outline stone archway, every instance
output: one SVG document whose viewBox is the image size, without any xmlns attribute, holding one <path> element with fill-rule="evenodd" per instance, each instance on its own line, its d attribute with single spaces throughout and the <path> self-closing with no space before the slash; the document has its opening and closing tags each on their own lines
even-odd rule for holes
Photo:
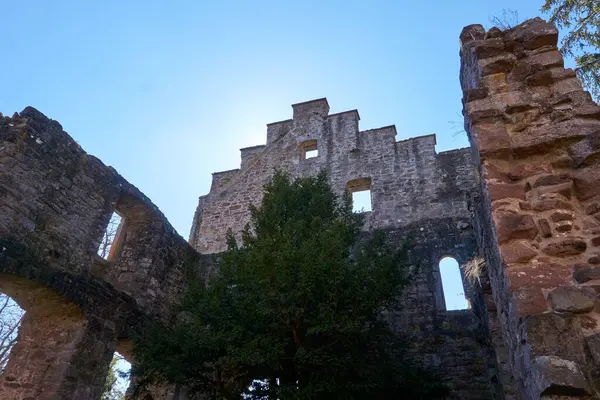
<svg viewBox="0 0 600 400">
<path fill-rule="evenodd" d="M 0 397 L 7 400 L 71 398 L 76 399 L 99 398 L 103 385 L 103 379 L 115 345 L 113 338 L 115 334 L 114 327 L 85 316 L 78 305 L 71 302 L 59 293 L 27 279 L 7 274 L 0 274 L 0 291 L 11 297 L 26 312 L 19 328 L 17 340 L 6 368 L 0 378 Z"/>
</svg>

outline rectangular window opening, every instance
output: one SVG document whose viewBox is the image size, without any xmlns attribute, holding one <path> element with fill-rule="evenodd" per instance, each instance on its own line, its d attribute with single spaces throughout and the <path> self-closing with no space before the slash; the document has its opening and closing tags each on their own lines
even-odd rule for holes
<svg viewBox="0 0 600 400">
<path fill-rule="evenodd" d="M 359 213 L 364 212 L 368 212 L 372 211 L 371 202 L 371 190 L 365 190 L 363 191 L 352 192 L 353 211 Z"/>
<path fill-rule="evenodd" d="M 318 156 L 318 149 L 313 149 L 315 150 L 307 150 L 305 153 L 305 159 L 307 159 L 314 158 Z"/>
<path fill-rule="evenodd" d="M 124 223 L 124 218 L 116 212 L 113 212 L 103 236 L 98 249 L 98 255 L 104 259 L 107 260 L 111 259 L 114 255 L 118 246 L 119 237 Z"/>
<path fill-rule="evenodd" d="M 370 212 L 372 211 L 371 186 L 371 178 L 363 178 L 348 182 L 347 188 L 352 194 L 353 211 L 357 213 Z"/>
<path fill-rule="evenodd" d="M 300 156 L 301 160 L 305 160 L 313 158 L 318 157 L 318 153 L 317 142 L 316 140 L 310 140 L 303 142 L 300 146 Z"/>
</svg>

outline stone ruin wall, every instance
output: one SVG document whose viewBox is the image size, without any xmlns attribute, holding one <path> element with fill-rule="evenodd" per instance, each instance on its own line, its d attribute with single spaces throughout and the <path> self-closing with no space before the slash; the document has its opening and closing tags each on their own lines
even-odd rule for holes
<svg viewBox="0 0 600 400">
<path fill-rule="evenodd" d="M 214 174 L 210 193 L 200 199 L 188 244 L 177 234 L 152 202 L 111 168 L 84 152 L 58 124 L 30 107 L 10 118 L 0 115 L 0 290 L 13 298 L 27 313 L 6 371 L 0 378 L 1 399 L 98 399 L 114 349 L 128 353 L 127 330 L 151 319 L 169 322 L 172 308 L 184 291 L 186 264 L 196 265 L 205 277 L 214 269 L 210 257 L 199 254 L 223 251 L 226 231 L 239 232 L 248 220 L 247 205 L 260 201 L 262 187 L 276 166 L 303 177 L 326 168 L 335 189 L 341 193 L 352 180 L 370 178 L 373 211 L 368 214 L 366 229 L 381 228 L 397 239 L 408 233 L 417 238 L 413 256 L 424 268 L 403 298 L 406 308 L 390 320 L 395 329 L 411 332 L 413 357 L 443 373 L 456 399 L 597 399 L 600 365 L 600 334 L 597 292 L 600 288 L 600 111 L 570 70 L 565 70 L 556 46 L 557 30 L 537 18 L 505 32 L 476 25 L 465 28 L 461 35 L 461 79 L 466 129 L 473 147 L 436 154 L 434 135 L 396 142 L 394 126 L 360 132 L 358 111 L 330 115 L 326 99 L 293 105 L 293 119 L 267 125 L 267 145 L 242 149 L 241 169 Z M 461 265 L 483 256 L 486 267 L 477 284 L 464 283 L 471 310 L 448 312 L 445 308 L 438 262 L 444 256 L 453 256 Z M 109 260 L 98 259 L 95 252 L 111 215 L 116 209 L 125 219 L 117 250 Z M 160 387 L 135 393 L 135 382 L 128 399 L 187 400 L 184 388 Z M 315 159 L 300 159 L 302 145 L 316 141 L 319 154 Z"/>
<path fill-rule="evenodd" d="M 396 142 L 396 130 L 394 126 L 364 131 L 359 130 L 359 113 L 355 110 L 330 115 L 326 98 L 292 105 L 294 119 L 268 124 L 266 145 L 241 149 L 241 165 L 239 169 L 214 173 L 210 194 L 200 197 L 189 241 L 200 253 L 215 253 L 225 250 L 225 234 L 230 231 L 237 235 L 249 220 L 248 205 L 260 203 L 264 185 L 269 179 L 275 168 L 286 170 L 293 177 L 313 175 L 325 168 L 335 190 L 340 194 L 355 181 L 370 181 L 372 211 L 367 213 L 365 229 L 382 228 L 399 241 L 408 233 L 416 239 L 415 260 L 422 266 L 421 272 L 404 295 L 404 310 L 392 318 L 392 325 L 399 331 L 410 332 L 414 358 L 440 372 L 453 389 L 453 399 L 484 399 L 499 398 L 501 390 L 497 386 L 499 372 L 487 330 L 488 319 L 478 287 L 467 285 L 467 296 L 474 306 L 472 310 L 446 312 L 438 261 L 445 256 L 453 256 L 461 265 L 479 256 L 468 200 L 477 192 L 476 176 L 469 149 L 454 150 L 437 154 L 435 150 L 435 134 Z M 318 154 L 315 158 L 303 159 L 303 147 L 309 142 L 314 148 L 315 140 Z"/>
<path fill-rule="evenodd" d="M 115 349 L 127 353 L 128 327 L 136 327 L 150 319 L 170 321 L 173 304 L 179 300 L 184 287 L 184 262 L 192 263 L 210 271 L 210 261 L 199 255 L 175 231 L 155 205 L 114 170 L 86 153 L 58 124 L 31 107 L 11 118 L 0 115 L 0 290 L 13 298 L 26 312 L 16 344 L 6 369 L 0 377 L 0 398 L 8 400 L 26 399 L 99 399 L 109 364 Z M 95 254 L 111 214 L 116 210 L 125 218 L 117 251 L 111 259 L 105 260 Z"/>
<path fill-rule="evenodd" d="M 554 26 L 536 18 L 504 32 L 494 28 L 486 32 L 481 25 L 467 26 L 461 34 L 461 70 L 465 123 L 476 159 L 480 165 L 481 195 L 477 209 L 478 237 L 486 258 L 490 287 L 485 296 L 498 312 L 503 338 L 521 399 L 598 398 L 600 379 L 600 311 L 597 295 L 600 285 L 600 108 L 583 89 L 573 70 L 566 69 L 557 48 L 558 32 Z"/>
<path fill-rule="evenodd" d="M 225 250 L 225 238 L 227 231 L 240 232 L 249 220 L 248 205 L 260 203 L 263 186 L 276 168 L 288 171 L 292 177 L 314 175 L 323 168 L 328 172 L 332 186 L 341 194 L 349 183 L 355 180 L 370 179 L 373 210 L 367 216 L 367 228 L 398 228 L 431 217 L 469 217 L 466 200 L 469 192 L 475 190 L 474 173 L 468 150 L 464 149 L 435 154 L 435 135 L 424 136 L 396 142 L 396 128 L 392 126 L 364 131 L 359 130 L 359 113 L 355 110 L 329 115 L 329 107 L 326 98 L 292 105 L 293 119 L 267 125 L 267 145 L 241 149 L 241 168 L 214 173 L 210 193 L 200 198 L 190 235 L 190 242 L 200 253 L 213 253 Z M 303 143 L 317 142 L 318 158 L 302 159 Z"/>
</svg>

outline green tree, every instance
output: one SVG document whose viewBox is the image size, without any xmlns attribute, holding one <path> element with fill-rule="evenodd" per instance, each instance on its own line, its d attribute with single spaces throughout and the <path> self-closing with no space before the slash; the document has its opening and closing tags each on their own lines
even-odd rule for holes
<svg viewBox="0 0 600 400">
<path fill-rule="evenodd" d="M 561 51 L 564 56 L 574 58 L 577 64 L 576 71 L 584 85 L 596 98 L 600 98 L 600 2 L 596 0 L 546 0 L 542 8 L 543 12 L 550 13 L 550 20 L 560 28 L 566 28 L 566 33 L 561 42 Z"/>
<path fill-rule="evenodd" d="M 119 355 L 115 353 L 111 361 L 109 371 L 104 384 L 104 388 L 101 396 L 101 400 L 125 400 L 125 395 L 122 390 L 119 389 L 117 384 L 118 382 L 119 371 L 116 366 L 117 362 L 123 359 Z"/>
<path fill-rule="evenodd" d="M 381 399 L 394 398 L 433 399 L 446 394 L 446 388 L 431 376 L 407 361 L 401 338 L 391 330 L 385 319 L 385 314 L 399 309 L 398 296 L 409 280 L 408 245 L 389 245 L 384 234 L 379 232 L 366 239 L 361 238 L 362 215 L 352 212 L 352 200 L 348 193 L 341 198 L 332 191 L 325 173 L 292 181 L 285 173 L 277 172 L 267 186 L 260 208 L 251 207 L 251 221 L 242 234 L 241 246 L 229 235 L 227 251 L 220 255 L 218 272 L 206 283 L 193 276 L 176 324 L 168 328 L 154 327 L 135 339 L 135 358 L 139 361 L 138 372 L 151 381 L 178 383 L 216 399 L 332 399 Z"/>
</svg>

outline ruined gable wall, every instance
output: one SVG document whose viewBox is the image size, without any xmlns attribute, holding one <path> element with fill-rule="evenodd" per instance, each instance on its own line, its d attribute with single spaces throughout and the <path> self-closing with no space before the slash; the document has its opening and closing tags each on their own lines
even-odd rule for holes
<svg viewBox="0 0 600 400">
<path fill-rule="evenodd" d="M 571 396 L 562 398 L 590 398 L 598 393 L 598 369 L 600 365 L 600 315 L 596 312 L 600 255 L 600 108 L 583 89 L 573 70 L 564 69 L 563 60 L 557 49 L 558 32 L 553 25 L 536 18 L 504 32 L 494 28 L 486 32 L 481 25 L 467 26 L 461 34 L 461 69 L 465 122 L 475 154 L 480 159 L 481 198 L 478 209 L 478 236 L 485 251 L 491 287 L 505 342 L 510 352 L 509 362 L 516 378 L 520 399 L 537 399 L 555 395 Z"/>
<path fill-rule="evenodd" d="M 294 119 L 267 125 L 267 145 L 242 149 L 241 169 L 215 173 L 209 194 L 201 196 L 190 236 L 190 242 L 200 253 L 215 253 L 225 249 L 225 236 L 227 231 L 240 232 L 249 219 L 248 204 L 258 204 L 262 196 L 262 188 L 276 168 L 287 170 L 293 177 L 313 175 L 322 169 L 327 170 L 333 187 L 340 193 L 344 191 L 348 182 L 356 179 L 371 178 L 372 211 L 367 218 L 367 228 L 397 228 L 426 218 L 469 216 L 466 206 L 466 195 L 476 187 L 468 150 L 457 150 L 436 155 L 434 134 L 396 142 L 394 126 L 359 132 L 359 116 L 356 110 L 330 115 L 327 100 L 321 99 L 293 105 Z M 317 140 L 318 157 L 301 160 L 301 144 L 310 140 Z"/>
<path fill-rule="evenodd" d="M 396 142 L 394 126 L 365 131 L 359 131 L 359 116 L 357 110 L 328 115 L 329 106 L 325 99 L 293 105 L 293 119 L 267 125 L 267 145 L 242 150 L 241 168 L 214 174 L 210 193 L 200 198 L 189 241 L 201 252 L 212 253 L 224 250 L 226 231 L 239 232 L 249 219 L 248 204 L 260 202 L 263 186 L 275 168 L 287 170 L 293 177 L 313 175 L 323 168 L 327 169 L 333 187 L 341 194 L 350 180 L 371 178 L 372 210 L 367 216 L 365 229 L 384 228 L 392 240 L 400 241 L 408 234 L 415 238 L 416 245 L 412 254 L 414 263 L 420 265 L 419 273 L 403 295 L 404 310 L 392 316 L 390 322 L 395 329 L 410 334 L 411 352 L 414 359 L 439 371 L 453 390 L 453 398 L 468 399 L 491 399 L 499 394 L 493 382 L 496 377 L 495 357 L 487 335 L 487 315 L 477 286 L 467 286 L 467 296 L 478 309 L 450 312 L 446 311 L 438 262 L 445 256 L 452 256 L 463 264 L 478 255 L 477 243 L 470 222 L 471 214 L 467 200 L 476 187 L 469 149 L 464 149 L 435 154 L 435 135 L 424 136 Z M 310 140 L 317 140 L 318 158 L 301 160 L 301 144 Z"/>
</svg>

